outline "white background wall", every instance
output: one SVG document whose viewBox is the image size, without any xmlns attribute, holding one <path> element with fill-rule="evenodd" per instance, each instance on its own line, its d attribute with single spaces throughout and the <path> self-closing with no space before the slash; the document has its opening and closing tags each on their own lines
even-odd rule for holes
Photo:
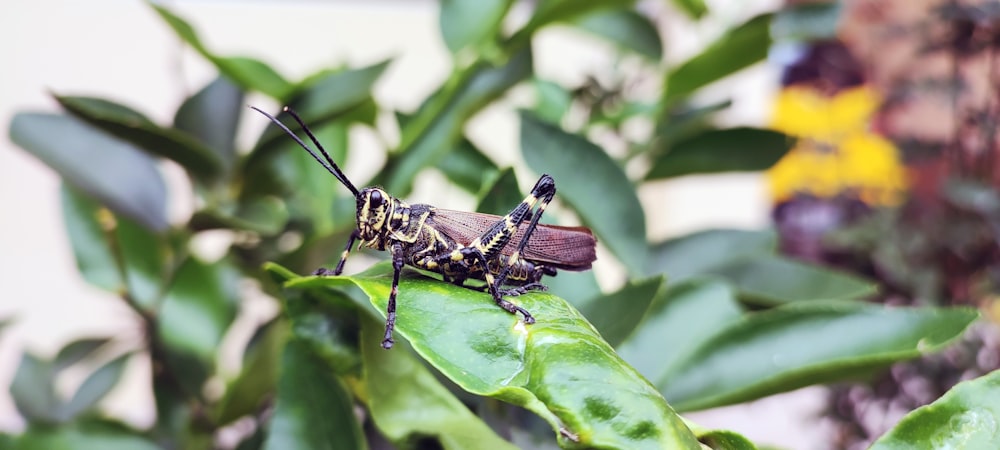
<svg viewBox="0 0 1000 450">
<path fill-rule="evenodd" d="M 130 311 L 119 300 L 85 284 L 77 272 L 65 234 L 58 202 L 58 179 L 52 171 L 11 143 L 5 130 L 16 111 L 58 111 L 47 90 L 63 94 L 105 96 L 138 109 L 160 123 L 169 123 L 182 98 L 214 77 L 214 70 L 182 46 L 148 6 L 137 0 L 104 0 L 100 1 L 45 0 L 0 2 L 0 121 L 5 131 L 0 143 L 0 318 L 15 317 L 16 323 L 0 334 L 0 430 L 9 431 L 23 427 L 6 390 L 23 348 L 48 357 L 69 340 L 81 336 L 116 336 L 126 345 L 136 345 L 141 334 Z M 209 48 L 220 54 L 253 56 L 268 62 L 291 80 L 321 68 L 337 64 L 366 65 L 393 56 L 396 60 L 375 91 L 381 105 L 410 112 L 450 71 L 449 58 L 437 31 L 437 3 L 433 1 L 188 1 L 168 4 L 194 25 Z M 710 226 L 757 227 L 767 224 L 769 203 L 761 180 L 757 176 L 734 175 L 657 183 L 639 192 L 647 208 L 650 236 L 658 239 Z M 750 406 L 691 416 L 704 425 L 738 430 L 753 438 L 791 448 L 815 448 L 815 436 L 787 433 L 814 420 L 801 415 L 818 393 L 794 396 L 792 407 L 781 398 L 762 401 Z M 558 29 L 545 32 L 536 44 L 536 70 L 546 78 L 572 83 L 610 64 L 604 44 L 579 34 Z M 695 28 L 683 21 L 671 21 L 665 39 L 671 61 L 685 58 L 730 25 L 777 4 L 777 0 L 710 0 L 716 15 Z M 764 124 L 776 77 L 773 68 L 759 67 L 709 90 L 707 96 L 735 96 L 734 110 L 725 117 L 733 123 Z M 126 382 L 102 404 L 108 412 L 140 426 L 153 422 L 148 363 L 133 357 Z M 519 162 L 514 116 L 494 107 L 469 125 L 469 133 L 495 144 L 490 153 L 501 165 Z M 411 199 L 460 207 L 468 198 L 440 198 L 432 177 L 421 179 Z M 257 299 L 241 322 L 245 330 L 274 311 L 269 302 Z M 367 179 L 375 166 L 353 159 L 345 169 L 356 179 Z M 190 207 L 183 195 L 171 200 L 174 221 L 183 221 Z M 377 142 L 361 134 L 362 153 L 381 158 Z M 266 124 L 264 120 L 244 120 L 248 137 Z M 177 167 L 166 167 L 173 188 L 183 187 Z M 275 108 L 267 99 L 251 97 L 249 103 Z M 70 392 L 79 375 L 60 386 Z"/>
</svg>

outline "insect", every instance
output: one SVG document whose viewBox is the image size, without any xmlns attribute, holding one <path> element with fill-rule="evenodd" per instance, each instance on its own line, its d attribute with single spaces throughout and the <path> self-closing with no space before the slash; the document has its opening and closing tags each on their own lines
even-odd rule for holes
<svg viewBox="0 0 1000 450">
<path fill-rule="evenodd" d="M 399 279 L 402 266 L 408 265 L 440 274 L 444 280 L 466 288 L 488 292 L 498 306 L 513 314 L 521 314 L 526 325 L 536 321 L 528 311 L 503 298 L 520 295 L 532 290 L 546 290 L 540 279 L 546 275 L 555 276 L 558 269 L 574 271 L 589 270 L 595 258 L 596 239 L 586 227 L 569 227 L 539 224 L 539 220 L 556 192 L 554 180 L 550 175 L 542 175 L 526 198 L 505 216 L 441 209 L 425 204 L 408 204 L 391 196 L 379 187 L 356 188 L 350 181 L 297 114 L 289 108 L 283 108 L 300 126 L 318 150 L 319 155 L 279 120 L 258 108 L 250 106 L 278 125 L 355 196 L 357 226 L 353 231 L 334 270 L 319 268 L 316 275 L 339 275 L 355 242 L 360 241 L 359 246 L 390 252 L 393 269 L 393 277 L 387 308 L 385 331 L 381 347 L 388 349 L 392 347 Z M 464 283 L 469 279 L 485 281 L 484 286 L 468 286 Z"/>
</svg>

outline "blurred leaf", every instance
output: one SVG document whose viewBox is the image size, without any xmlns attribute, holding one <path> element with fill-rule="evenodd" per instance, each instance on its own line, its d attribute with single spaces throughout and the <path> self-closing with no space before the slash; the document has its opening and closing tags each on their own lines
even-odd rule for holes
<svg viewBox="0 0 1000 450">
<path fill-rule="evenodd" d="M 441 0 L 439 21 L 442 37 L 449 50 L 454 54 L 466 47 L 474 47 L 492 40 L 500 34 L 503 20 L 514 1 L 510 0 Z"/>
<path fill-rule="evenodd" d="M 582 272 L 561 271 L 556 276 L 543 279 L 543 283 L 548 287 L 548 292 L 553 295 L 566 299 L 577 309 L 584 309 L 591 303 L 603 297 L 603 295 L 596 279 L 594 270 Z"/>
<path fill-rule="evenodd" d="M 691 18 L 695 19 L 699 19 L 708 13 L 708 8 L 704 1 L 705 0 L 671 0 L 671 3 Z"/>
<path fill-rule="evenodd" d="M 321 77 L 305 86 L 290 103 L 292 108 L 299 114 L 306 123 L 312 127 L 326 122 L 354 108 L 371 99 L 372 88 L 387 68 L 391 60 L 386 60 L 375 64 L 361 68 L 344 70 L 333 72 Z M 284 134 L 276 129 L 271 129 L 273 134 Z M 297 127 L 289 127 L 294 131 Z"/>
<path fill-rule="evenodd" d="M 856 300 L 875 294 L 878 289 L 876 285 L 868 281 L 846 273 L 811 265 L 776 255 L 759 254 L 752 257 L 732 261 L 724 265 L 713 268 L 709 272 L 720 276 L 730 281 L 737 290 L 740 300 L 752 304 L 772 306 L 785 303 L 822 300 Z"/>
<path fill-rule="evenodd" d="M 148 309 L 152 310 L 160 299 L 168 275 L 168 270 L 172 270 L 172 255 L 164 237 L 153 233 L 126 218 L 117 218 L 115 232 L 116 243 L 123 259 L 125 266 L 128 291 L 138 304 Z"/>
<path fill-rule="evenodd" d="M 118 384 L 124 371 L 127 361 L 131 354 L 124 354 L 107 363 L 95 371 L 82 383 L 68 403 L 60 406 L 58 413 L 63 420 L 71 420 L 81 413 L 91 408 L 104 397 Z"/>
<path fill-rule="evenodd" d="M 191 218 L 189 224 L 190 228 L 197 231 L 216 229 L 229 229 L 251 231 L 259 233 L 263 236 L 273 236 L 283 231 L 289 219 L 289 213 L 286 207 L 286 203 L 274 196 L 260 196 L 246 199 L 240 204 L 238 209 L 232 216 L 216 210 L 197 211 Z"/>
<path fill-rule="evenodd" d="M 875 442 L 870 448 L 876 450 L 908 449 L 925 447 L 932 448 L 963 450 L 981 449 L 986 450 L 993 449 L 1000 438 L 1000 371 L 996 370 L 981 377 L 959 383 L 932 404 L 921 407 L 909 413 L 891 430 Z"/>
<path fill-rule="evenodd" d="M 116 292 L 124 286 L 120 270 L 108 242 L 108 234 L 102 229 L 100 212 L 103 207 L 97 202 L 80 193 L 66 184 L 61 183 L 60 197 L 63 219 L 79 272 L 88 283 L 109 291 Z"/>
<path fill-rule="evenodd" d="M 765 59 L 771 43 L 769 30 L 771 19 L 771 14 L 764 14 L 751 19 L 745 23 L 731 29 L 696 56 L 674 68 L 666 77 L 663 100 L 663 104 L 668 104 L 705 86 Z"/>
<path fill-rule="evenodd" d="M 467 138 L 462 138 L 448 155 L 440 161 L 437 167 L 449 180 L 470 193 L 478 193 L 483 186 L 483 182 L 499 171 L 496 165 L 471 142 Z"/>
<path fill-rule="evenodd" d="M 58 353 L 53 361 L 52 368 L 55 374 L 71 366 L 93 354 L 96 350 L 110 341 L 110 338 L 82 338 L 74 341 L 64 346 Z"/>
<path fill-rule="evenodd" d="M 516 449 L 516 447 L 499 437 L 446 388 L 402 345 L 392 352 L 386 352 L 380 345 L 383 330 L 381 322 L 367 316 L 362 322 L 361 349 L 364 364 L 363 381 L 368 396 L 367 405 L 377 427 L 391 441 L 401 446 L 426 437 L 435 437 L 446 450 L 470 449 Z"/>
<path fill-rule="evenodd" d="M 171 27 L 181 40 L 185 42 L 214 65 L 224 75 L 245 89 L 261 92 L 280 101 L 285 100 L 294 87 L 282 78 L 274 69 L 262 62 L 249 57 L 222 57 L 214 55 L 203 45 L 194 29 L 185 21 L 164 7 L 153 3 L 149 3 L 165 22 Z"/>
<path fill-rule="evenodd" d="M 703 444 L 714 450 L 757 450 L 758 447 L 745 437 L 737 433 L 731 431 L 717 430 L 713 430 L 703 433 L 697 434 L 699 441 Z"/>
<path fill-rule="evenodd" d="M 646 176 L 647 180 L 675 177 L 696 174 L 704 174 L 735 171 L 760 171 L 768 169 L 790 150 L 795 141 L 782 133 L 768 130 L 741 127 L 717 130 L 710 130 L 674 144 L 656 159 Z"/>
<path fill-rule="evenodd" d="M 213 416 L 216 423 L 227 424 L 243 416 L 254 414 L 267 399 L 267 395 L 273 393 L 278 379 L 282 348 L 288 338 L 288 323 L 278 318 L 263 325 L 258 329 L 259 337 L 254 345 L 249 345 L 243 357 L 243 365 L 238 376 L 230 382 Z"/>
<path fill-rule="evenodd" d="M 54 392 L 54 373 L 51 363 L 44 361 L 26 352 L 21 355 L 21 360 L 9 388 L 10 394 L 19 413 L 29 422 L 56 423 L 59 419 L 57 410 L 60 403 Z"/>
<path fill-rule="evenodd" d="M 652 246 L 648 272 L 651 274 L 664 273 L 674 282 L 702 274 L 729 262 L 762 254 L 773 254 L 777 247 L 777 238 L 773 230 L 756 231 L 728 229 L 709 229 L 670 239 Z"/>
<path fill-rule="evenodd" d="M 817 40 L 835 39 L 838 24 L 842 9 L 837 1 L 829 1 L 827 2 L 814 2 L 787 6 L 780 9 L 774 16 L 771 26 L 771 35 L 775 41 L 798 41 L 811 42 Z"/>
<path fill-rule="evenodd" d="M 393 195 L 404 197 L 409 193 L 415 176 L 422 168 L 438 164 L 461 139 L 465 123 L 479 111 L 504 94 L 508 89 L 532 75 L 532 57 L 530 47 L 512 56 L 503 66 L 497 67 L 481 62 L 470 67 L 448 82 L 425 103 L 403 128 L 398 156 L 393 155 L 374 184 L 381 184 Z"/>
<path fill-rule="evenodd" d="M 224 334 L 235 316 L 238 289 L 239 273 L 224 260 L 209 264 L 201 262 L 190 256 L 180 267 L 163 300 L 159 314 L 159 325 L 157 331 L 164 343 L 177 351 L 195 356 L 204 361 L 214 361 L 216 352 Z"/>
<path fill-rule="evenodd" d="M 174 120 L 174 126 L 178 129 L 198 138 L 201 142 L 213 151 L 220 161 L 223 169 L 228 172 L 233 166 L 236 155 L 235 138 L 244 102 L 244 92 L 225 77 L 218 77 L 194 95 L 186 99 L 177 111 Z"/>
<path fill-rule="evenodd" d="M 605 39 L 619 47 L 622 51 L 633 52 L 654 62 L 660 61 L 663 53 L 662 43 L 656 26 L 645 16 L 632 9 L 606 9 L 575 18 L 573 22 L 583 30 Z"/>
<path fill-rule="evenodd" d="M 606 342 L 615 348 L 629 336 L 644 317 L 646 313 L 664 282 L 663 275 L 641 280 L 630 280 L 619 291 L 599 297 L 594 301 L 589 302 L 580 311 L 594 325 Z"/>
<path fill-rule="evenodd" d="M 799 303 L 747 315 L 741 320 L 723 328 L 658 382 L 664 394 L 677 409 L 686 411 L 697 410 L 742 402 L 810 385 L 845 380 L 869 374 L 897 362 L 938 350 L 961 334 L 979 315 L 975 310 L 959 308 L 893 308 L 857 303 L 824 303 Z"/>
<path fill-rule="evenodd" d="M 99 131 L 79 120 L 62 115 L 21 113 L 13 118 L 10 128 L 11 140 L 50 166 L 67 182 L 115 212 L 135 220 L 149 229 L 160 232 L 168 227 L 166 215 L 166 186 L 152 158 L 131 144 L 119 140 Z"/>
<path fill-rule="evenodd" d="M 696 278 L 669 285 L 665 293 L 655 298 L 644 318 L 626 339 L 617 348 L 618 354 L 650 380 L 661 380 L 676 363 L 692 353 L 720 329 L 737 320 L 743 313 L 730 286 L 721 280 L 710 278 Z"/>
<path fill-rule="evenodd" d="M 521 113 L 521 149 L 526 161 L 537 173 L 548 173 L 556 180 L 558 191 L 557 198 L 571 205 L 585 224 L 591 228 L 632 273 L 644 273 L 647 257 L 645 216 L 633 186 L 621 168 L 602 149 L 580 136 L 568 133 L 556 126 L 544 122 L 527 113 Z"/>
<path fill-rule="evenodd" d="M 693 105 L 683 104 L 675 105 L 666 111 L 666 117 L 657 125 L 656 136 L 659 140 L 655 146 L 651 144 L 650 149 L 671 148 L 676 142 L 691 138 L 713 127 L 711 120 L 713 115 L 732 106 L 732 100 L 728 99 L 704 105 Z"/>
<path fill-rule="evenodd" d="M 192 176 L 201 181 L 209 182 L 216 178 L 223 170 L 223 161 L 218 154 L 194 137 L 178 130 L 160 127 L 140 113 L 126 106 L 103 99 L 86 97 L 56 96 L 54 97 L 67 111 L 90 124 L 117 137 L 133 144 L 154 155 L 166 158 L 176 162 L 188 171 Z"/>
<path fill-rule="evenodd" d="M 308 345 L 292 338 L 286 344 L 281 359 L 281 367 L 275 408 L 264 447 L 266 449 L 316 449 L 320 448 L 341 449 L 367 449 L 363 433 L 355 415 L 351 396 L 342 382 L 334 376 L 325 364 L 311 352 Z"/>
<path fill-rule="evenodd" d="M 498 173 L 492 180 L 492 184 L 487 187 L 478 195 L 479 199 L 479 203 L 476 208 L 477 212 L 502 216 L 508 213 L 522 201 L 524 197 L 520 194 L 520 190 L 516 176 L 512 168 L 505 168 Z M 490 179 L 485 182 L 489 183 Z"/>
<path fill-rule="evenodd" d="M 86 450 L 159 450 L 160 448 L 137 432 L 123 427 L 89 423 L 75 423 L 59 427 L 39 426 L 31 426 L 21 435 L 16 438 L 14 448 L 21 450 L 50 450 L 63 449 Z"/>
<path fill-rule="evenodd" d="M 535 78 L 532 83 L 536 94 L 536 102 L 534 112 L 539 118 L 550 123 L 559 124 L 570 108 L 573 100 L 572 95 L 567 89 L 555 82 L 543 79 Z"/>
<path fill-rule="evenodd" d="M 396 337 L 407 339 L 417 353 L 447 377 L 469 392 L 496 398 L 527 408 L 544 418 L 556 431 L 563 430 L 580 440 L 575 444 L 562 433 L 559 438 L 562 445 L 633 448 L 698 448 L 693 436 L 648 382 L 618 357 L 584 318 L 564 301 L 548 294 L 535 292 L 510 299 L 535 314 L 538 323 L 526 326 L 517 318 L 496 306 L 489 295 L 419 276 L 407 271 L 399 285 Z M 357 286 L 365 292 L 377 311 L 384 311 L 391 284 L 391 266 L 386 261 L 359 275 L 348 277 L 305 277 L 289 280 L 285 287 L 313 291 Z M 272 272 L 284 270 L 269 264 L 266 269 Z"/>
<path fill-rule="evenodd" d="M 609 9 L 629 8 L 635 2 L 631 0 L 592 0 L 584 2 L 579 2 L 575 0 L 541 0 L 536 3 L 535 9 L 528 22 L 509 39 L 507 47 L 515 49 L 527 44 L 536 31 L 549 24 L 557 22 L 568 22 L 597 11 Z"/>
</svg>

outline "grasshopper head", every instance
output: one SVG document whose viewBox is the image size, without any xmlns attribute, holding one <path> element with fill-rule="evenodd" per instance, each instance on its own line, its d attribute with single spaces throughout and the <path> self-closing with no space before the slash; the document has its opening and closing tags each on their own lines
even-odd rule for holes
<svg viewBox="0 0 1000 450">
<path fill-rule="evenodd" d="M 382 189 L 369 187 L 361 190 L 357 197 L 357 224 L 363 240 L 371 242 L 375 240 L 387 231 L 386 223 L 388 215 L 390 211 L 393 199 Z"/>
</svg>

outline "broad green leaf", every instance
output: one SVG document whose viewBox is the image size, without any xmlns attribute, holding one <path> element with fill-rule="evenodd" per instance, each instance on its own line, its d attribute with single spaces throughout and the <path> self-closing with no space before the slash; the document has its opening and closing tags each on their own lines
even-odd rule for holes
<svg viewBox="0 0 1000 450">
<path fill-rule="evenodd" d="M 333 72 L 312 81 L 301 90 L 290 103 L 292 107 L 310 127 L 317 126 L 360 105 L 371 98 L 373 86 L 385 71 L 391 61 L 386 60 L 369 66 Z M 272 133 L 279 134 L 279 130 L 274 129 Z M 290 128 L 295 130 L 298 126 Z"/>
<path fill-rule="evenodd" d="M 834 39 L 836 36 L 838 23 L 841 16 L 841 7 L 838 1 L 830 1 L 826 2 L 813 2 L 795 5 L 790 5 L 780 9 L 774 16 L 771 27 L 771 35 L 776 42 L 787 41 L 799 41 L 810 42 L 821 40 Z"/>
<path fill-rule="evenodd" d="M 712 116 L 716 113 L 728 109 L 732 104 L 732 100 L 727 99 L 704 105 L 692 105 L 684 103 L 676 105 L 672 105 L 666 111 L 665 118 L 661 120 L 656 129 L 656 145 L 650 145 L 649 150 L 658 150 L 662 148 L 669 148 L 677 142 L 691 138 L 713 127 Z"/>
<path fill-rule="evenodd" d="M 127 361 L 131 354 L 124 354 L 107 363 L 88 376 L 80 386 L 70 400 L 59 408 L 59 415 L 64 420 L 71 420 L 81 413 L 91 408 L 114 388 L 120 380 L 125 368 Z"/>
<path fill-rule="evenodd" d="M 708 8 L 704 1 L 705 0 L 671 0 L 675 7 L 676 7 L 685 13 L 691 18 L 695 19 L 699 19 L 708 13 Z"/>
<path fill-rule="evenodd" d="M 227 424 L 245 415 L 254 414 L 268 398 L 275 388 L 278 379 L 281 360 L 282 349 L 288 338 L 288 323 L 279 317 L 260 327 L 243 355 L 243 366 L 238 376 L 230 382 L 213 415 L 215 422 L 221 424 Z"/>
<path fill-rule="evenodd" d="M 177 111 L 174 118 L 174 127 L 195 137 L 203 144 L 212 150 L 221 162 L 223 170 L 229 171 L 233 167 L 236 155 L 235 144 L 235 137 L 244 102 L 244 92 L 224 76 L 215 79 L 194 95 L 186 99 Z"/>
<path fill-rule="evenodd" d="M 585 225 L 589 226 L 628 269 L 632 273 L 644 273 L 647 256 L 645 217 L 634 188 L 621 168 L 600 148 L 583 137 L 565 132 L 558 127 L 540 120 L 528 113 L 521 113 L 521 143 L 522 153 L 527 163 L 538 173 L 548 173 L 555 179 L 558 191 L 557 198 L 573 207 Z"/>
<path fill-rule="evenodd" d="M 752 257 L 735 260 L 723 265 L 712 268 L 708 272 L 722 277 L 730 281 L 737 290 L 740 300 L 752 304 L 772 306 L 785 303 L 822 300 L 856 300 L 875 294 L 878 289 L 876 285 L 868 281 L 846 273 L 811 265 L 773 254 L 759 254 Z"/>
<path fill-rule="evenodd" d="M 686 358 L 674 365 L 674 369 L 657 383 L 666 397 L 680 410 L 690 411 L 738 403 L 815 384 L 844 380 L 866 375 L 897 362 L 938 350 L 961 334 L 979 315 L 975 310 L 963 308 L 893 308 L 853 302 L 799 303 L 751 314 L 721 330 Z"/>
<path fill-rule="evenodd" d="M 534 111 L 539 118 L 550 123 L 559 124 L 570 108 L 572 104 L 572 94 L 564 87 L 552 81 L 535 78 L 532 84 L 535 90 L 536 100 Z"/>
<path fill-rule="evenodd" d="M 59 402 L 54 390 L 54 371 L 51 363 L 43 360 L 29 353 L 23 353 L 19 364 L 9 388 L 10 394 L 19 413 L 29 422 L 55 423 L 59 420 L 58 413 Z"/>
<path fill-rule="evenodd" d="M 710 130 L 671 145 L 664 154 L 658 156 L 646 176 L 647 180 L 667 178 L 698 174 L 706 174 L 735 171 L 761 171 L 770 168 L 792 147 L 794 140 L 780 132 L 751 128 L 729 128 L 731 129 Z"/>
<path fill-rule="evenodd" d="M 440 5 L 439 23 L 443 40 L 450 51 L 456 53 L 466 47 L 475 47 L 493 40 L 499 35 L 503 19 L 513 3 L 513 0 L 441 0 Z"/>
<path fill-rule="evenodd" d="M 598 284 L 593 270 L 581 272 L 561 271 L 555 276 L 543 279 L 543 283 L 548 287 L 548 292 L 554 295 L 565 299 L 578 309 L 586 308 L 589 304 L 603 297 L 600 287 Z"/>
<path fill-rule="evenodd" d="M 102 224 L 102 210 L 106 221 L 114 216 L 109 211 L 105 210 L 100 204 L 70 187 L 65 183 L 61 183 L 60 197 L 63 219 L 79 272 L 88 283 L 109 291 L 118 291 L 124 287 L 120 269 L 108 241 L 109 233 L 102 228 L 110 224 L 106 222 Z"/>
<path fill-rule="evenodd" d="M 615 348 L 629 336 L 644 317 L 664 283 L 664 276 L 658 276 L 646 279 L 627 282 L 619 291 L 602 296 L 593 301 L 587 303 L 580 311 L 594 325 L 606 342 Z"/>
<path fill-rule="evenodd" d="M 275 409 L 263 449 L 367 449 L 363 433 L 355 415 L 351 396 L 343 382 L 335 377 L 324 362 L 311 352 L 308 345 L 293 338 L 286 343 L 282 357 Z"/>
<path fill-rule="evenodd" d="M 139 305 L 152 310 L 160 299 L 164 285 L 168 277 L 168 271 L 172 269 L 172 254 L 164 237 L 153 233 L 126 218 L 116 218 L 116 225 L 114 231 L 117 249 L 120 253 L 125 266 L 127 289 L 130 294 Z"/>
<path fill-rule="evenodd" d="M 280 101 L 285 100 L 294 87 L 285 80 L 274 69 L 262 62 L 252 58 L 242 57 L 220 57 L 210 52 L 201 41 L 193 27 L 181 18 L 162 6 L 153 3 L 149 3 L 160 16 L 174 31 L 180 38 L 215 66 L 224 75 L 245 89 L 258 91 Z"/>
<path fill-rule="evenodd" d="M 57 373 L 77 363 L 93 354 L 96 350 L 111 340 L 108 338 L 82 338 L 74 341 L 64 346 L 57 354 L 53 361 L 53 371 Z"/>
<path fill-rule="evenodd" d="M 221 156 L 193 136 L 179 130 L 160 127 L 140 113 L 126 106 L 103 99 L 87 97 L 57 96 L 54 98 L 68 111 L 75 116 L 100 129 L 137 146 L 150 154 L 166 158 L 176 162 L 183 167 L 196 179 L 207 182 L 211 181 L 221 174 L 224 165 Z"/>
<path fill-rule="evenodd" d="M 714 430 L 703 433 L 696 434 L 701 443 L 714 450 L 757 450 L 758 447 L 745 437 L 737 433 L 731 431 L 717 430 Z"/>
<path fill-rule="evenodd" d="M 633 52 L 654 62 L 660 61 L 663 53 L 662 43 L 656 26 L 645 16 L 632 9 L 608 9 L 599 11 L 576 18 L 573 23 L 583 30 L 605 39 L 619 47 L 624 51 Z"/>
<path fill-rule="evenodd" d="M 643 319 L 626 339 L 617 348 L 618 354 L 650 380 L 661 380 L 677 362 L 693 352 L 719 329 L 737 320 L 743 313 L 730 286 L 721 280 L 710 278 L 696 278 L 669 285 L 664 294 L 657 296 Z"/>
<path fill-rule="evenodd" d="M 523 200 L 515 173 L 512 168 L 506 168 L 499 172 L 492 180 L 488 180 L 487 184 L 479 194 L 479 203 L 475 209 L 479 212 L 503 216 L 507 214 Z"/>
<path fill-rule="evenodd" d="M 482 61 L 456 74 L 420 108 L 401 130 L 400 153 L 388 160 L 386 168 L 374 184 L 383 184 L 392 195 L 404 197 L 409 193 L 414 178 L 420 170 L 438 163 L 460 142 L 465 123 L 475 114 L 501 96 L 510 88 L 532 75 L 532 55 L 529 47 L 511 56 L 503 66 L 494 66 Z"/>
<path fill-rule="evenodd" d="M 777 246 L 777 237 L 772 230 L 757 231 L 728 229 L 713 229 L 693 233 L 670 239 L 652 246 L 648 269 L 650 274 L 664 273 L 673 281 L 678 281 L 706 273 L 712 269 L 733 261 L 757 255 L 775 253 Z"/>
<path fill-rule="evenodd" d="M 385 351 L 380 344 L 383 332 L 382 323 L 369 316 L 362 320 L 361 349 L 364 367 L 363 380 L 367 397 L 367 406 L 377 427 L 391 441 L 399 445 L 426 437 L 435 437 L 445 450 L 474 449 L 517 449 L 499 437 L 438 381 L 430 371 L 402 345 L 392 352 Z"/>
<path fill-rule="evenodd" d="M 507 48 L 517 49 L 528 43 L 533 35 L 544 26 L 557 22 L 569 22 L 589 14 L 602 10 L 628 8 L 636 2 L 632 0 L 589 0 L 585 2 L 581 2 L 574 0 L 543 0 L 536 3 L 536 7 L 529 21 L 508 40 Z"/>
<path fill-rule="evenodd" d="M 875 442 L 869 449 L 873 450 L 886 450 L 924 448 L 961 450 L 990 450 L 995 448 L 1000 439 L 1000 370 L 996 370 L 981 377 L 957 384 L 940 398 L 931 404 L 917 409 L 909 413 L 891 430 Z"/>
<path fill-rule="evenodd" d="M 161 448 L 136 431 L 127 429 L 119 425 L 98 423 L 78 423 L 80 422 L 57 427 L 45 426 L 29 426 L 27 430 L 14 440 L 14 448 L 21 450 L 44 450 L 63 449 L 86 450 L 157 450 Z"/>
<path fill-rule="evenodd" d="M 462 138 L 448 155 L 440 161 L 436 167 L 453 183 L 471 193 L 479 193 L 483 185 L 484 181 L 494 176 L 499 170 L 495 163 L 486 156 L 468 139 Z"/>
<path fill-rule="evenodd" d="M 179 268 L 164 298 L 160 311 L 157 331 L 164 343 L 178 352 L 195 356 L 205 361 L 214 361 L 216 352 L 224 334 L 235 316 L 239 280 L 238 273 L 225 259 L 211 264 L 200 262 L 192 257 L 187 259 Z"/>
<path fill-rule="evenodd" d="M 192 215 L 188 225 L 192 230 L 200 231 L 214 229 L 227 229 L 253 231 L 264 236 L 273 236 L 283 231 L 289 219 L 289 212 L 284 201 L 274 196 L 258 196 L 243 200 L 234 214 L 230 215 L 217 210 L 209 210 L 199 211 Z"/>
<path fill-rule="evenodd" d="M 497 307 L 489 295 L 419 276 L 407 270 L 399 286 L 396 339 L 405 338 L 425 360 L 454 382 L 471 393 L 497 398 L 531 410 L 546 420 L 560 436 L 561 444 L 567 446 L 611 448 L 699 448 L 693 435 L 645 379 L 621 360 L 579 313 L 563 300 L 545 293 L 532 293 L 510 299 L 533 313 L 538 322 L 527 326 L 518 318 Z M 380 314 L 384 311 L 391 285 L 390 264 L 382 263 L 363 273 L 348 277 L 307 277 L 292 279 L 285 284 L 287 288 L 309 290 L 358 287 L 363 291 Z M 269 264 L 268 271 L 281 273 L 282 269 Z"/>
<path fill-rule="evenodd" d="M 10 137 L 12 141 L 40 159 L 54 170 L 68 183 L 115 212 L 133 219 L 145 227 L 158 232 L 165 230 L 168 226 L 166 215 L 166 188 L 162 177 L 151 157 L 131 144 L 112 137 L 77 119 L 63 115 L 20 113 L 13 118 L 10 127 Z"/>
<path fill-rule="evenodd" d="M 771 43 L 769 30 L 771 19 L 771 14 L 764 14 L 756 17 L 730 30 L 707 47 L 703 52 L 674 68 L 666 77 L 663 99 L 664 103 L 668 104 L 705 86 L 765 59 Z"/>
</svg>

